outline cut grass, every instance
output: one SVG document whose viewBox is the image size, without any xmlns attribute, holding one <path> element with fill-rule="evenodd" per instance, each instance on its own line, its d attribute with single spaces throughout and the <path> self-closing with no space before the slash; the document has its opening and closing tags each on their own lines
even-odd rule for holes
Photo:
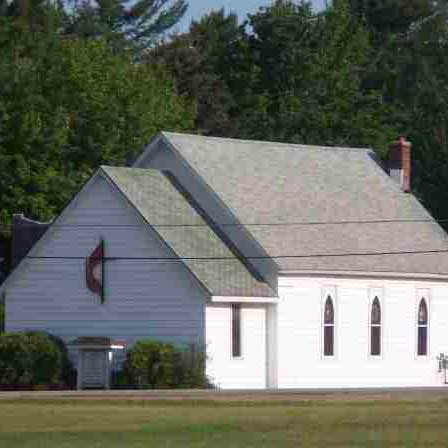
<svg viewBox="0 0 448 448">
<path fill-rule="evenodd" d="M 446 398 L 428 397 L 423 396 L 417 399 L 358 400 L 274 401 L 237 402 L 189 400 L 178 401 L 98 400 L 83 399 L 35 400 L 0 400 L 0 447 L 19 448 L 127 447 L 211 447 L 215 448 L 256 447 L 442 447 L 448 446 L 448 402 Z"/>
</svg>

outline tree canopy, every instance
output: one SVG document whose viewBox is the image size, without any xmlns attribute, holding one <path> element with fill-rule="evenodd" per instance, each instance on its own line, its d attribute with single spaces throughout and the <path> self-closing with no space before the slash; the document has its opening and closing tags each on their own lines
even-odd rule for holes
<svg viewBox="0 0 448 448">
<path fill-rule="evenodd" d="M 130 5 L 127 0 L 83 0 L 79 1 L 75 0 L 73 12 L 68 16 L 66 31 L 84 37 L 90 37 L 105 36 L 116 41 L 120 40 L 139 50 L 145 50 L 155 45 L 184 15 L 188 6 L 185 0 L 137 0 Z"/>
<path fill-rule="evenodd" d="M 158 131 L 164 129 L 178 130 L 192 128 L 194 109 L 190 103 L 176 94 L 173 83 L 167 74 L 155 66 L 133 63 L 131 55 L 127 53 L 115 54 L 103 39 L 65 39 L 57 35 L 47 36 L 38 33 L 33 40 L 24 42 L 19 38 L 10 40 L 2 46 L 0 62 L 0 164 L 2 171 L 0 178 L 0 212 L 3 222 L 8 222 L 13 212 L 25 212 L 29 217 L 46 220 L 52 218 L 88 175 L 101 164 L 123 164 L 131 152 L 139 149 Z"/>
<path fill-rule="evenodd" d="M 310 5 L 280 2 L 249 16 L 246 22 L 239 26 L 235 14 L 226 15 L 223 10 L 211 13 L 198 22 L 193 22 L 188 33 L 163 46 L 156 47 L 149 61 L 165 64 L 175 77 L 178 89 L 198 102 L 197 129 L 206 134 L 328 145 L 373 145 L 383 152 L 396 131 L 389 121 L 389 106 L 384 103 L 381 89 L 363 87 L 363 71 L 371 53 L 371 36 L 365 25 L 343 5 L 331 8 L 320 14 L 313 13 Z"/>
</svg>

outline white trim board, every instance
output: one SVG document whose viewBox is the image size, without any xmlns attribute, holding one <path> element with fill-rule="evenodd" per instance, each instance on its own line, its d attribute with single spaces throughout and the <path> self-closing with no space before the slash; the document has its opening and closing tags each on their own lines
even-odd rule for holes
<svg viewBox="0 0 448 448">
<path fill-rule="evenodd" d="M 387 279 L 410 280 L 427 280 L 447 282 L 448 280 L 448 275 L 432 273 L 405 273 L 381 271 L 372 272 L 364 271 L 327 271 L 302 270 L 298 271 L 279 271 L 279 277 L 321 277 L 344 278 L 349 278 L 353 279 L 357 278 L 364 279 Z"/>
<path fill-rule="evenodd" d="M 211 302 L 216 303 L 278 303 L 279 298 L 273 297 L 253 297 L 231 296 L 211 296 Z"/>
</svg>

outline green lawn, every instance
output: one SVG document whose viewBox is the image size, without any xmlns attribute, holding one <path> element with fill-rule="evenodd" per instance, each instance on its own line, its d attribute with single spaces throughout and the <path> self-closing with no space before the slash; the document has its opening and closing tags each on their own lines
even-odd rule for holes
<svg viewBox="0 0 448 448">
<path fill-rule="evenodd" d="M 47 448 L 144 447 L 227 447 L 314 447 L 448 447 L 448 399 L 427 397 L 416 399 L 395 399 L 368 401 L 352 400 L 326 400 L 286 402 L 254 402 L 248 403 L 218 401 L 106 401 L 85 399 L 81 400 L 28 400 L 0 401 L 0 446 L 10 448 L 43 447 Z"/>
</svg>

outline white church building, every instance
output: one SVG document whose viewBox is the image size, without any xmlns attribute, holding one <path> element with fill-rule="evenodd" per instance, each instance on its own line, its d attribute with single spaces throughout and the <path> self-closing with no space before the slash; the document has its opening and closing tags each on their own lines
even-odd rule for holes
<svg viewBox="0 0 448 448">
<path fill-rule="evenodd" d="M 445 372 L 438 367 L 440 354 L 448 353 L 448 239 L 444 231 L 410 192 L 410 144 L 401 138 L 394 144 L 388 166 L 382 166 L 371 149 L 322 147 L 227 139 L 161 132 L 151 141 L 132 167 L 100 167 L 25 255 L 0 288 L 6 300 L 6 331 L 45 330 L 66 340 L 80 369 L 95 371 L 95 362 L 86 348 L 80 351 L 75 342 L 87 337 L 111 341 L 115 369 L 125 350 L 139 339 L 155 339 L 180 345 L 193 344 L 207 347 L 207 375 L 217 388 L 298 388 L 438 386 L 445 384 Z"/>
</svg>

